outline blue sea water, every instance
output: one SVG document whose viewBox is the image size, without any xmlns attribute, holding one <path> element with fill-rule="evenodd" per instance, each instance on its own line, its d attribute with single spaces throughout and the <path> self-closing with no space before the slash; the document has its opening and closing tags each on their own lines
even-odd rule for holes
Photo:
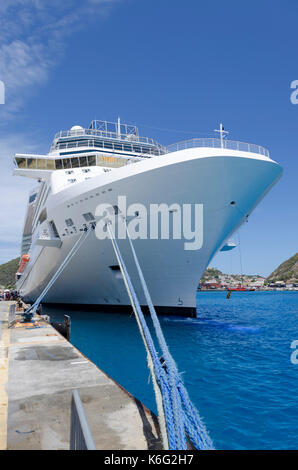
<svg viewBox="0 0 298 470">
<path fill-rule="evenodd" d="M 291 342 L 298 339 L 298 292 L 233 292 L 229 301 L 224 292 L 202 292 L 197 295 L 198 319 L 190 319 L 179 317 L 160 317 L 162 327 L 171 351 L 183 376 L 191 398 L 202 416 L 217 449 L 298 449 L 298 408 L 297 404 L 298 366 L 291 363 Z M 72 320 L 71 342 L 103 370 L 154 411 L 156 409 L 153 391 L 149 376 L 144 349 L 134 317 L 126 314 L 74 311 L 65 312 L 65 308 L 48 307 L 42 311 L 51 315 L 52 320 L 62 318 L 64 313 L 70 313 Z"/>
</svg>

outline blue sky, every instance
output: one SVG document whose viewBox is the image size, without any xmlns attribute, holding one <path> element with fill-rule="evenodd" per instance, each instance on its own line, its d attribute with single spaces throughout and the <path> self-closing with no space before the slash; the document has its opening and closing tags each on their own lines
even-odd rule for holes
<svg viewBox="0 0 298 470">
<path fill-rule="evenodd" d="M 273 159 L 281 163 L 284 169 L 283 178 L 263 201 L 240 231 L 243 272 L 267 275 L 282 261 L 297 252 L 298 105 L 290 103 L 290 83 L 298 77 L 297 45 L 298 35 L 297 27 L 298 7 L 296 0 L 239 2 L 235 0 L 200 2 L 193 0 L 182 2 L 175 0 L 150 1 L 124 0 L 66 0 L 62 3 L 57 0 L 2 0 L 0 7 L 0 78 L 6 85 L 6 105 L 0 105 L 0 190 L 2 214 L 0 229 L 0 264 L 18 255 L 27 193 L 32 183 L 22 178 L 11 176 L 13 152 L 47 152 L 54 134 L 75 124 L 87 126 L 93 118 L 113 120 L 119 115 L 123 121 L 139 125 L 141 134 L 150 136 L 166 144 L 193 137 L 211 136 L 221 120 L 230 132 L 230 138 L 260 144 L 269 148 Z M 218 254 L 211 264 L 227 272 L 240 272 L 240 256 L 238 248 L 234 252 Z"/>
</svg>

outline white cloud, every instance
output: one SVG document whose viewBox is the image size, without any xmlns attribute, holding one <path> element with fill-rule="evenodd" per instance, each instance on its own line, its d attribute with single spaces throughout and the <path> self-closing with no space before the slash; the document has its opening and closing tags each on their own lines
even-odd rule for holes
<svg viewBox="0 0 298 470">
<path fill-rule="evenodd" d="M 123 0 L 86 0 L 82 2 L 75 0 L 50 0 L 1 0 L 0 7 L 0 79 L 4 82 L 6 89 L 6 104 L 0 108 L 0 122 L 6 121 L 17 112 L 36 87 L 46 82 L 50 70 L 62 57 L 66 38 L 79 29 L 87 27 L 90 22 L 107 15 L 114 4 Z"/>
</svg>

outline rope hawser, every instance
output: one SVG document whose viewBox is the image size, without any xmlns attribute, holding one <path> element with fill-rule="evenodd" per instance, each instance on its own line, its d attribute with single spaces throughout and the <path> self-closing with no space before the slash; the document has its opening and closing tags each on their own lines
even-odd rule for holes
<svg viewBox="0 0 298 470">
<path fill-rule="evenodd" d="M 140 331 L 147 353 L 148 364 L 152 377 L 157 404 L 164 448 L 174 450 L 187 450 L 189 440 L 196 449 L 203 450 L 210 450 L 215 448 L 201 419 L 198 412 L 192 403 L 179 373 L 173 357 L 170 353 L 165 339 L 154 307 L 126 224 L 126 229 L 133 256 L 141 282 L 144 293 L 149 309 L 158 342 L 162 352 L 162 358 L 160 358 L 156 348 L 133 286 L 120 251 L 119 247 L 112 229 L 110 220 L 107 220 L 107 227 L 113 246 L 124 280 L 132 305 Z"/>
</svg>

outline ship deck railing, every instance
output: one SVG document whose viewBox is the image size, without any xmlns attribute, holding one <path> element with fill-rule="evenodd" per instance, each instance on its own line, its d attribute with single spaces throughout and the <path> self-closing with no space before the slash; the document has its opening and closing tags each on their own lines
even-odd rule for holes
<svg viewBox="0 0 298 470">
<path fill-rule="evenodd" d="M 167 146 L 166 149 L 167 153 L 175 152 L 181 150 L 192 148 L 202 147 L 213 148 L 223 148 L 227 149 L 247 152 L 259 154 L 265 156 L 269 158 L 270 156 L 269 150 L 264 147 L 254 144 L 238 141 L 224 139 L 223 141 L 217 138 L 196 138 L 188 140 L 183 141 Z"/>
</svg>

